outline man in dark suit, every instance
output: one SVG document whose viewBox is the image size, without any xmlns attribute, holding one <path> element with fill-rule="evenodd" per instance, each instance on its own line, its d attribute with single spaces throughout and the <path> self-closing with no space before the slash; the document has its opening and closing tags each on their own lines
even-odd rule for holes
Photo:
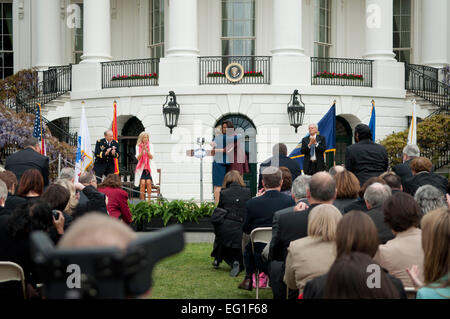
<svg viewBox="0 0 450 319">
<path fill-rule="evenodd" d="M 263 185 L 265 191 L 263 195 L 251 199 L 246 203 L 247 213 L 243 227 L 243 232 L 247 234 L 251 233 L 253 229 L 260 227 L 271 227 L 274 213 L 277 211 L 294 205 L 295 203 L 291 197 L 280 192 L 282 184 L 282 174 L 278 167 L 268 167 L 263 172 Z M 248 290 L 252 290 L 252 275 L 255 271 L 256 266 L 267 274 L 266 265 L 262 262 L 261 253 L 265 245 L 264 243 L 255 243 L 255 255 L 253 255 L 251 242 L 249 242 L 244 251 L 244 262 L 246 273 L 245 278 L 237 288 Z"/>
<path fill-rule="evenodd" d="M 355 132 L 354 136 L 356 144 L 351 145 L 347 147 L 346 152 L 345 168 L 355 174 L 359 181 L 361 186 L 371 177 L 376 177 L 388 170 L 388 158 L 386 149 L 382 145 L 374 143 L 372 140 L 372 134 L 370 128 L 364 124 L 358 124 L 355 128 Z"/>
<path fill-rule="evenodd" d="M 308 128 L 309 132 L 309 136 L 304 137 L 302 140 L 301 152 L 304 156 L 303 169 L 305 174 L 309 175 L 313 175 L 317 172 L 325 170 L 324 153 L 326 149 L 326 141 L 324 136 L 319 135 L 317 124 L 311 123 Z"/>
<path fill-rule="evenodd" d="M 20 179 L 24 172 L 29 169 L 36 169 L 40 171 L 43 177 L 44 181 L 44 186 L 48 186 L 49 182 L 49 158 L 46 156 L 40 154 L 41 150 L 39 140 L 33 137 L 28 137 L 24 142 L 24 149 L 17 152 L 7 157 L 5 164 L 5 170 L 11 171 L 16 175 L 18 183 L 20 183 Z"/>
<path fill-rule="evenodd" d="M 277 221 L 274 219 L 272 238 L 269 250 L 269 276 L 272 288 L 274 299 L 286 299 L 286 286 L 283 281 L 285 266 L 285 261 L 287 254 L 287 249 L 291 241 L 302 238 L 307 236 L 308 217 L 311 210 L 315 207 L 321 204 L 332 204 L 336 197 L 336 185 L 332 176 L 326 172 L 317 172 L 311 179 L 307 188 L 307 196 L 309 207 L 303 211 L 296 211 L 293 209 L 289 212 L 284 213 L 279 215 Z M 290 297 L 296 297 L 295 292 L 290 290 Z"/>
<path fill-rule="evenodd" d="M 111 173 L 115 173 L 114 164 L 114 159 L 119 157 L 119 152 L 118 150 L 119 146 L 118 142 L 113 139 L 113 133 L 110 129 L 104 132 L 104 138 L 97 140 L 95 150 L 95 158 L 94 171 L 98 179 L 101 179 L 104 175 L 106 176 Z"/>
<path fill-rule="evenodd" d="M 258 185 L 259 190 L 263 188 L 262 181 L 262 171 L 266 168 L 270 166 L 277 167 L 284 167 L 288 168 L 292 176 L 292 180 L 295 180 L 301 173 L 301 169 L 299 164 L 297 161 L 287 157 L 287 149 L 286 145 L 282 143 L 278 143 L 273 146 L 272 152 L 273 156 L 269 158 L 260 164 L 260 169 Z"/>
<path fill-rule="evenodd" d="M 403 187 L 404 191 L 414 196 L 417 190 L 420 186 L 427 185 L 431 185 L 435 187 L 444 193 L 444 194 L 449 192 L 448 187 L 448 180 L 444 177 L 437 174 L 431 172 L 432 168 L 432 162 L 428 159 L 424 157 L 417 157 L 411 161 L 412 177 L 406 179 Z"/>
<path fill-rule="evenodd" d="M 384 221 L 384 215 L 383 206 L 384 202 L 392 196 L 392 190 L 388 185 L 384 185 L 380 183 L 375 183 L 366 188 L 364 195 L 364 199 L 368 208 L 367 214 L 372 218 L 377 229 L 378 233 L 379 243 L 380 245 L 384 244 L 395 237 L 390 228 Z"/>
<path fill-rule="evenodd" d="M 393 167 L 393 171 L 399 176 L 400 176 L 402 184 L 404 184 L 407 179 L 411 177 L 412 177 L 412 173 L 410 165 L 412 160 L 417 157 L 420 156 L 420 151 L 417 145 L 413 144 L 415 145 L 406 145 L 403 149 L 403 163 L 397 165 Z"/>
</svg>

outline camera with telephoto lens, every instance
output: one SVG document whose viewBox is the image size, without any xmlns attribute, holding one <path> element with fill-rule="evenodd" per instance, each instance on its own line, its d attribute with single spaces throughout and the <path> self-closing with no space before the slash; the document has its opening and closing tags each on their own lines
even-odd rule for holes
<svg viewBox="0 0 450 319">
<path fill-rule="evenodd" d="M 36 267 L 37 280 L 43 284 L 43 295 L 48 299 L 103 299 L 136 297 L 149 291 L 152 285 L 152 272 L 155 264 L 164 258 L 180 252 L 184 247 L 183 225 L 170 225 L 162 230 L 140 235 L 128 245 L 124 252 L 116 247 L 57 248 L 46 233 L 41 231 L 36 231 L 31 234 L 31 254 Z"/>
</svg>

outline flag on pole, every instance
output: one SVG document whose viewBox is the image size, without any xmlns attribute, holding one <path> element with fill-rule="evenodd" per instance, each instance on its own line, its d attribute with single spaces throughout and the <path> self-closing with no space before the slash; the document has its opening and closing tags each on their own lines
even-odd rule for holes
<svg viewBox="0 0 450 319">
<path fill-rule="evenodd" d="M 320 135 L 325 137 L 327 149 L 326 149 L 325 153 L 329 152 L 333 152 L 335 155 L 336 149 L 336 101 L 334 101 L 333 104 L 329 110 L 324 116 L 317 124 L 319 133 Z M 303 170 L 303 166 L 304 154 L 301 153 L 301 140 L 299 143 L 289 155 L 290 158 L 298 161 L 302 170 Z M 310 135 L 308 133 L 305 137 Z"/>
<path fill-rule="evenodd" d="M 408 145 L 414 144 L 412 145 L 417 145 L 417 130 L 416 111 L 416 102 L 415 98 L 412 102 L 413 106 L 413 109 L 411 121 L 407 142 Z"/>
<path fill-rule="evenodd" d="M 40 152 L 42 155 L 46 155 L 45 138 L 44 124 L 42 120 L 41 108 L 41 104 L 37 103 L 35 115 L 34 129 L 33 133 L 33 137 L 37 138 L 39 140 L 40 148 Z"/>
<path fill-rule="evenodd" d="M 114 103 L 114 108 L 113 121 L 112 125 L 113 139 L 116 141 L 118 141 L 118 137 L 117 120 L 117 104 L 115 100 Z M 119 174 L 119 169 L 118 158 L 114 158 L 114 174 Z"/>
<path fill-rule="evenodd" d="M 78 138 L 76 158 L 75 169 L 75 183 L 78 182 L 79 176 L 84 172 L 90 168 L 93 163 L 93 158 L 90 140 L 90 136 L 84 106 L 84 102 L 82 102 L 82 107 L 80 123 L 80 127 L 78 133 Z"/>
<path fill-rule="evenodd" d="M 375 106 L 375 102 L 376 101 L 372 100 L 372 104 L 371 117 L 369 123 L 369 127 L 372 134 L 372 139 L 374 143 L 375 141 L 375 135 L 376 119 Z"/>
</svg>

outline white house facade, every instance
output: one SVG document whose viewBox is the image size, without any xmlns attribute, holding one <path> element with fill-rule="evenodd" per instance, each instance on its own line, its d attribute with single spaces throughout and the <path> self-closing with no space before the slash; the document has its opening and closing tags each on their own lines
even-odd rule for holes
<svg viewBox="0 0 450 319">
<path fill-rule="evenodd" d="M 373 99 L 376 109 L 376 141 L 391 133 L 406 130 L 412 110 L 411 99 L 417 99 L 417 116 L 423 119 L 440 107 L 416 94 L 424 80 L 411 83 L 419 75 L 436 85 L 435 95 L 439 94 L 438 83 L 441 78 L 439 69 L 449 64 L 450 56 L 450 4 L 445 0 L 25 0 L 0 1 L 3 33 L 13 45 L 0 47 L 2 77 L 26 68 L 36 67 L 48 76 L 51 69 L 55 77 L 63 73 L 57 66 L 69 65 L 70 88 L 43 106 L 43 113 L 49 121 L 67 118 L 68 128 L 73 133 L 78 130 L 83 101 L 92 141 L 99 139 L 112 124 L 114 100 L 117 104 L 119 140 L 122 146 L 122 169 L 132 171 L 135 139 L 143 129 L 150 134 L 156 166 L 162 170 L 161 193 L 168 198 L 199 199 L 200 159 L 186 156 L 186 150 L 195 148 L 198 136 L 211 142 L 214 127 L 226 118 L 244 129 L 255 128 L 247 147 L 259 164 L 271 155 L 272 145 L 284 141 L 290 152 L 307 132 L 307 123 L 317 123 L 336 100 L 337 149 L 336 162 L 342 162 L 346 146 L 352 142 L 352 131 L 358 123 L 369 123 Z M 306 107 L 304 121 L 297 133 L 289 123 L 287 106 L 294 90 L 298 90 Z M 165 124 L 162 108 L 170 91 L 174 91 L 180 110 L 178 122 L 171 135 Z M 204 199 L 212 199 L 211 156 L 203 161 Z M 233 61 L 243 66 L 244 76 L 239 82 L 231 82 L 224 74 L 226 67 Z M 258 165 L 254 164 L 246 180 L 254 189 Z M 133 74 L 134 79 L 122 79 Z"/>
</svg>

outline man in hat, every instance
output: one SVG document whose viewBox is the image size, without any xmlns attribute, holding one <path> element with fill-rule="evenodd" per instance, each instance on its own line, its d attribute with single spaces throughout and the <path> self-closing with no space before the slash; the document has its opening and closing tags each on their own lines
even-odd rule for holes
<svg viewBox="0 0 450 319">
<path fill-rule="evenodd" d="M 355 128 L 354 138 L 356 143 L 347 147 L 346 152 L 345 168 L 355 174 L 362 186 L 370 177 L 376 177 L 388 170 L 388 158 L 386 149 L 383 146 L 372 141 L 372 134 L 369 126 L 362 124 L 358 124 Z"/>
</svg>

